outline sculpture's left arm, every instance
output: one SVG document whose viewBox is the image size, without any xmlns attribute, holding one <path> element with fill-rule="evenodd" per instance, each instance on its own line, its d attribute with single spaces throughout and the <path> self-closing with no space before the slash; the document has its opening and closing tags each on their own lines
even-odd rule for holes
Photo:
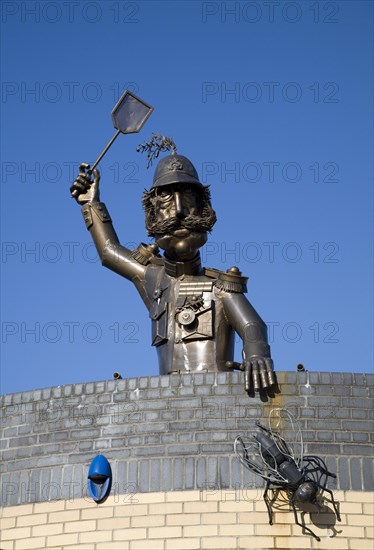
<svg viewBox="0 0 374 550">
<path fill-rule="evenodd" d="M 226 292 L 222 297 L 224 311 L 228 321 L 241 338 L 243 343 L 243 367 L 245 371 L 245 383 L 247 391 L 252 388 L 257 391 L 261 389 L 265 389 L 273 386 L 276 382 L 267 335 L 267 326 L 250 303 L 242 293 L 230 292 Z"/>
</svg>

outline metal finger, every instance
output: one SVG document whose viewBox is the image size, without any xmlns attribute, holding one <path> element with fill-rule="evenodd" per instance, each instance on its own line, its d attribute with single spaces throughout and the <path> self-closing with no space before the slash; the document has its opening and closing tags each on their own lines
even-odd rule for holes
<svg viewBox="0 0 374 550">
<path fill-rule="evenodd" d="M 81 163 L 79 167 L 79 170 L 83 172 L 84 172 L 90 168 L 90 164 L 86 163 Z"/>
<path fill-rule="evenodd" d="M 259 391 L 261 387 L 258 365 L 256 361 L 255 360 L 252 364 L 252 374 L 254 389 L 255 391 Z"/>
<path fill-rule="evenodd" d="M 85 193 L 86 193 L 87 190 L 85 186 L 79 182 L 76 181 L 70 189 L 71 193 L 77 192 L 77 194 Z M 75 197 L 76 195 L 76 194 L 74 195 Z"/>
<path fill-rule="evenodd" d="M 276 376 L 274 370 L 272 358 L 271 360 L 270 358 L 265 360 L 267 372 L 268 379 L 269 381 L 269 385 L 272 386 L 276 384 Z"/>
<path fill-rule="evenodd" d="M 250 364 L 246 364 L 245 369 L 244 380 L 245 378 L 245 390 L 247 393 L 250 389 L 250 380 L 251 366 Z"/>
<path fill-rule="evenodd" d="M 268 381 L 268 379 L 265 364 L 263 360 L 258 360 L 259 370 L 259 371 L 261 382 L 263 388 L 267 388 L 269 386 Z"/>
<path fill-rule="evenodd" d="M 92 182 L 85 176 L 81 175 L 79 175 L 76 181 L 85 186 L 87 190 L 90 187 Z"/>
</svg>

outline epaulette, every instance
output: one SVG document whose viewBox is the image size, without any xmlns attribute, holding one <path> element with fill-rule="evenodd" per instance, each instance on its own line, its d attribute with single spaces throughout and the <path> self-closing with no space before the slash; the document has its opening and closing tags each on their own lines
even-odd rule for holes
<svg viewBox="0 0 374 550">
<path fill-rule="evenodd" d="M 158 263 L 157 259 L 158 260 L 163 260 L 159 254 L 159 249 L 157 245 L 153 244 L 146 245 L 145 243 L 141 243 L 137 248 L 131 251 L 131 255 L 136 261 L 145 266 L 151 263 Z"/>
<path fill-rule="evenodd" d="M 223 290 L 230 293 L 247 293 L 247 284 L 248 277 L 243 277 L 237 266 L 234 266 L 225 272 L 212 268 L 204 268 L 204 273 L 206 276 L 214 279 L 213 285 L 220 290 Z"/>
</svg>

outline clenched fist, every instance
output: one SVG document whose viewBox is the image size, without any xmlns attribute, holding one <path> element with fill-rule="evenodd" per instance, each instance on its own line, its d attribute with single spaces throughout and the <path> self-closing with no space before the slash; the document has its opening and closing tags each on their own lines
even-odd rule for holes
<svg viewBox="0 0 374 550">
<path fill-rule="evenodd" d="M 80 204 L 84 204 L 88 202 L 100 202 L 99 191 L 100 173 L 96 168 L 92 174 L 89 170 L 91 165 L 83 162 L 80 166 L 80 171 L 70 190 L 72 197 Z M 93 180 L 91 179 L 93 174 Z"/>
</svg>

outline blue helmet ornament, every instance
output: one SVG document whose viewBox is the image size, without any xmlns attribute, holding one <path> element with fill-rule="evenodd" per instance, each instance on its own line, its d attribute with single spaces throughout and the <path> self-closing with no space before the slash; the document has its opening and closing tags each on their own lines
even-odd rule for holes
<svg viewBox="0 0 374 550">
<path fill-rule="evenodd" d="M 88 492 L 95 502 L 99 504 L 105 501 L 109 494 L 111 489 L 112 479 L 112 473 L 110 465 L 105 456 L 101 455 L 97 455 L 92 461 L 88 473 Z"/>
</svg>

